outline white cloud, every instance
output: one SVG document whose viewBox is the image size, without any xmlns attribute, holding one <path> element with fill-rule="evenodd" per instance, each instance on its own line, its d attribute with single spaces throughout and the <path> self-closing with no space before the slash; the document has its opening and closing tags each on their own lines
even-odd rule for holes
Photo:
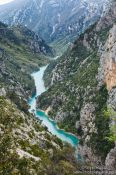
<svg viewBox="0 0 116 175">
<path fill-rule="evenodd" d="M 12 1 L 15 1 L 13 0 L 0 0 L 0 5 L 2 5 L 8 3 Z"/>
</svg>

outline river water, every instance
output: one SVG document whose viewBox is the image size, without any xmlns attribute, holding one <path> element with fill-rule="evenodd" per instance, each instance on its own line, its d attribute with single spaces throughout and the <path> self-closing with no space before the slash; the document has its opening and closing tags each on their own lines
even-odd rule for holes
<svg viewBox="0 0 116 175">
<path fill-rule="evenodd" d="M 64 142 L 66 142 L 70 144 L 74 147 L 77 147 L 78 142 L 78 138 L 74 135 L 58 128 L 57 123 L 56 125 L 55 121 L 51 120 L 45 113 L 40 110 L 41 111 L 36 110 L 36 97 L 40 95 L 44 92 L 46 91 L 44 84 L 43 77 L 44 72 L 47 67 L 48 66 L 43 66 L 45 67 L 41 67 L 39 71 L 32 74 L 33 79 L 34 78 L 36 89 L 36 95 L 30 99 L 29 100 L 28 104 L 30 105 L 30 112 L 32 111 L 36 111 L 34 112 L 36 116 L 36 117 L 40 119 L 41 120 L 43 125 L 45 125 L 48 129 L 48 131 L 52 133 L 52 134 L 57 136 L 59 138 Z"/>
</svg>

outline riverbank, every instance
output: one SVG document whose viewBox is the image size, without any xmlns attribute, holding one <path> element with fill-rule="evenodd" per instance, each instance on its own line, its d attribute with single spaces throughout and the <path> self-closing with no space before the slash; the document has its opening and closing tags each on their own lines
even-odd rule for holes
<svg viewBox="0 0 116 175">
<path fill-rule="evenodd" d="M 39 113 L 41 111 L 42 112 L 47 116 L 50 121 L 55 123 L 58 130 L 60 130 L 64 132 L 73 136 L 77 138 L 79 142 L 79 138 L 74 134 L 70 132 L 65 131 L 65 129 L 60 128 L 56 122 L 48 116 L 48 112 L 47 114 L 46 111 L 41 110 L 37 110 Z"/>
<path fill-rule="evenodd" d="M 49 117 L 49 114 L 48 114 L 51 109 L 51 107 L 48 107 L 44 112 L 43 110 L 41 111 L 45 113 L 45 115 L 47 115 L 50 120 L 53 121 L 55 121 Z M 70 132 L 65 131 L 65 129 L 60 128 L 58 125 L 57 123 L 57 125 L 58 129 L 62 130 L 66 132 L 73 135 L 74 136 L 79 140 L 79 137 L 78 137 L 74 134 Z"/>
</svg>

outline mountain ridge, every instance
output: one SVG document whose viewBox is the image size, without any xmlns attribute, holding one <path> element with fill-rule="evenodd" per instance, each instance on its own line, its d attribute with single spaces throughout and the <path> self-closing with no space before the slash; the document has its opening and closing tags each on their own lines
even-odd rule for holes
<svg viewBox="0 0 116 175">
<path fill-rule="evenodd" d="M 101 15 L 104 10 L 105 12 L 106 2 L 108 8 L 108 1 L 106 0 L 101 0 L 103 1 L 97 0 L 98 1 L 92 0 L 91 1 L 85 0 L 82 1 L 78 0 L 74 1 L 76 0 L 71 1 L 63 0 L 59 1 L 55 0 L 54 1 L 48 0 L 50 1 L 44 0 L 34 0 L 32 1 L 28 0 L 24 1 L 26 2 L 21 1 L 19 2 L 15 1 L 8 5 L 2 6 L 0 8 L 1 13 L 0 16 L 0 20 L 1 20 L 9 25 L 14 25 L 21 24 L 26 26 L 32 30 L 38 33 L 43 39 L 49 43 L 53 43 L 51 44 L 56 48 L 56 46 L 60 48 L 59 49 L 55 49 L 60 51 L 64 47 L 65 49 L 64 45 L 68 45 L 68 44 L 76 39 L 77 36 L 98 19 Z M 6 10 L 5 11 L 6 8 L 8 12 L 6 15 Z"/>
</svg>

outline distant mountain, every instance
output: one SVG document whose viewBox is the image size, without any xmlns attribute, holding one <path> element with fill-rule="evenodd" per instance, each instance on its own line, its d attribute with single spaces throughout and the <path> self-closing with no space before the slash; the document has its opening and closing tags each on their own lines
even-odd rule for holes
<svg viewBox="0 0 116 175">
<path fill-rule="evenodd" d="M 8 24 L 12 25 L 17 24 L 21 24 L 26 26 L 34 31 L 38 32 L 42 38 L 49 42 L 58 40 L 62 40 L 62 44 L 63 42 L 67 43 L 76 37 L 81 32 L 100 17 L 101 13 L 105 10 L 105 6 L 108 1 L 109 0 L 24 0 L 26 1 L 21 0 L 19 1 L 13 1 L 12 3 L 1 6 L 0 7 L 0 20 Z"/>
</svg>

